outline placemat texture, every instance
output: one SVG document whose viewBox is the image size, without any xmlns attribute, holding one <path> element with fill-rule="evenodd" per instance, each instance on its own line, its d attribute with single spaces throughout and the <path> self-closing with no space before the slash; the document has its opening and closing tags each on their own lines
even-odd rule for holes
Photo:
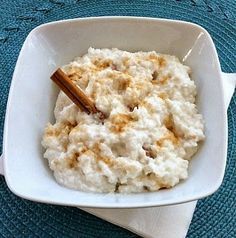
<svg viewBox="0 0 236 238">
<path fill-rule="evenodd" d="M 15 0 L 11 1 L 2 0 L 0 10 L 0 89 L 0 142 L 2 148 L 3 125 L 8 92 L 14 67 L 21 47 L 27 34 L 36 26 L 46 22 L 62 19 L 91 16 L 114 15 L 127 15 L 157 17 L 179 19 L 194 22 L 201 25 L 209 31 L 216 45 L 223 71 L 228 72 L 236 72 L 236 0 L 223 1 L 219 0 L 175 0 L 171 1 L 137 0 L 125 0 L 121 1 L 105 0 L 90 1 L 84 0 Z M 122 237 L 139 237 L 134 234 L 86 213 L 76 208 L 48 205 L 30 202 L 17 197 L 10 192 L 5 183 L 4 177 L 0 176 L 0 237 L 111 237 L 115 238 Z M 236 98 L 235 94 L 228 109 L 229 137 L 228 159 L 225 178 L 221 187 L 214 195 L 199 201 L 187 236 L 188 238 L 203 237 L 235 237 L 236 231 L 236 188 L 236 106 Z"/>
</svg>

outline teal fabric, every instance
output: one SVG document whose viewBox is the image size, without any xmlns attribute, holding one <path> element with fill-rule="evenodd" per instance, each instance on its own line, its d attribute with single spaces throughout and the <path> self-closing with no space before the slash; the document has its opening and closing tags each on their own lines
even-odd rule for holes
<svg viewBox="0 0 236 238">
<path fill-rule="evenodd" d="M 209 31 L 216 45 L 223 71 L 228 72 L 236 72 L 236 0 L 230 0 L 225 1 L 217 0 L 175 0 L 171 1 L 139 0 L 99 0 L 90 1 L 84 0 L 15 0 L 11 1 L 2 0 L 0 10 L 0 88 L 0 140 L 2 140 L 4 118 L 8 92 L 16 60 L 24 40 L 29 32 L 35 27 L 43 23 L 61 19 L 91 16 L 114 15 L 127 15 L 157 17 L 179 19 L 194 22 L 201 25 Z M 3 176 L 0 176 L 0 237 L 111 237 L 115 238 L 124 237 L 130 238 L 139 236 L 125 230 L 86 213 L 76 208 L 48 205 L 31 202 L 17 197 L 11 193 L 7 187 Z M 236 228 L 236 172 L 236 143 L 236 99 L 235 94 L 228 110 L 229 136 L 228 159 L 225 177 L 222 186 L 214 195 L 199 201 L 187 236 L 188 238 L 207 237 L 235 237 Z"/>
</svg>

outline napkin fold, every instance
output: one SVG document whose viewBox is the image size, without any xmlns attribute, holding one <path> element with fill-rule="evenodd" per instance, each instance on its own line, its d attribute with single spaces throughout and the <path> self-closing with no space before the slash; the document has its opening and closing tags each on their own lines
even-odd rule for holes
<svg viewBox="0 0 236 238">
<path fill-rule="evenodd" d="M 186 236 L 196 205 L 197 201 L 192 201 L 194 202 L 190 202 L 176 205 L 159 207 L 144 208 L 130 209 L 108 209 L 80 208 L 83 210 L 107 221 L 122 227 L 135 233 L 143 237 L 148 238 L 183 238 Z"/>
</svg>

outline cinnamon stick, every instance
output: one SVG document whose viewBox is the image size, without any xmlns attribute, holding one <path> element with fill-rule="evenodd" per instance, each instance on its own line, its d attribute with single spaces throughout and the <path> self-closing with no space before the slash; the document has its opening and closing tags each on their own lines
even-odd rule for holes
<svg viewBox="0 0 236 238">
<path fill-rule="evenodd" d="M 93 102 L 80 88 L 76 86 L 66 74 L 65 74 L 60 68 L 56 70 L 51 77 L 51 78 L 60 88 L 80 109 L 80 110 L 84 111 L 89 114 L 92 113 L 97 113 L 99 112 L 96 108 Z"/>
</svg>

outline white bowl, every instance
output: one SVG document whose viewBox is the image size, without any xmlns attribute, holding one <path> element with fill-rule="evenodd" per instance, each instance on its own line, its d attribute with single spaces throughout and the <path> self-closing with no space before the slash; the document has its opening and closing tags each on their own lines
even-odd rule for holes
<svg viewBox="0 0 236 238">
<path fill-rule="evenodd" d="M 89 18 L 60 21 L 42 25 L 34 29 L 28 36 L 23 46 L 19 56 L 12 81 L 9 97 L 5 122 L 3 151 L 4 157 L 4 172 L 7 184 L 12 192 L 23 198 L 48 203 L 90 207 L 118 208 L 144 207 L 166 205 L 180 203 L 198 199 L 211 194 L 218 189 L 222 181 L 225 169 L 227 145 L 227 129 L 226 106 L 235 86 L 235 81 L 232 75 L 231 80 L 226 83 L 233 83 L 229 89 L 227 101 L 224 96 L 220 66 L 215 47 L 211 38 L 205 29 L 197 25 L 185 22 L 160 19 L 129 17 L 103 17 L 99 18 Z M 40 144 L 43 130 L 47 121 L 53 121 L 53 110 L 58 90 L 48 78 L 56 68 L 70 62 L 74 57 L 84 54 L 90 46 L 97 48 L 109 48 L 113 47 L 130 51 L 148 51 L 152 50 L 177 56 L 193 69 L 192 76 L 196 83 L 198 91 L 198 107 L 205 120 L 205 129 L 206 139 L 198 152 L 191 162 L 189 169 L 189 178 L 173 188 L 154 192 L 135 194 L 97 194 L 71 190 L 61 186 L 55 181 L 46 161 L 43 157 L 44 150 Z"/>
</svg>

